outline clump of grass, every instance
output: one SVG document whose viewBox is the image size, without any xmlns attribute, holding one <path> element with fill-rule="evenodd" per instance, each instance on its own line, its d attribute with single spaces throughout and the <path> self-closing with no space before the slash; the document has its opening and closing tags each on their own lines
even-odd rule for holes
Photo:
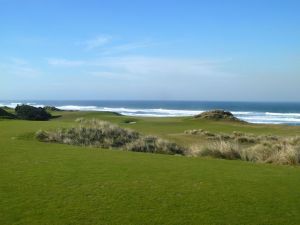
<svg viewBox="0 0 300 225">
<path fill-rule="evenodd" d="M 159 153 L 170 154 L 179 154 L 183 155 L 185 153 L 185 149 L 179 146 L 178 145 L 154 136 L 146 136 L 138 139 L 137 140 L 126 145 L 126 149 L 130 151 L 141 152 Z"/>
<path fill-rule="evenodd" d="M 265 163 L 270 163 L 288 165 L 295 165 L 300 164 L 300 136 L 290 137 L 283 137 L 271 135 L 260 135 L 248 134 L 240 132 L 234 132 L 231 134 L 221 134 L 223 133 L 216 134 L 200 129 L 198 130 L 189 130 L 185 131 L 185 134 L 196 135 L 206 138 L 209 142 L 203 146 L 193 146 L 187 154 L 194 156 L 208 156 L 216 158 L 229 159 L 237 159 L 254 162 Z"/>
<path fill-rule="evenodd" d="M 108 148 L 113 147 L 120 147 L 139 138 L 139 133 L 126 129 L 121 128 L 113 124 L 104 121 L 94 120 L 88 120 L 78 119 L 79 125 L 80 126 L 67 129 L 60 129 L 54 132 L 39 131 L 36 136 L 39 140 L 44 141 L 55 142 L 74 145 L 87 146 L 91 146 Z"/>
<path fill-rule="evenodd" d="M 186 134 L 191 135 L 195 135 L 203 137 L 209 140 L 217 140 L 232 141 L 237 142 L 241 144 L 256 144 L 261 143 L 264 141 L 277 141 L 281 140 L 281 138 L 276 136 L 265 135 L 256 135 L 248 133 L 244 133 L 235 131 L 232 134 L 214 133 L 200 129 L 195 129 L 193 130 L 187 130 L 183 132 Z M 299 144 L 300 142 L 300 137 L 299 140 L 295 139 L 294 141 L 298 141 Z"/>
<path fill-rule="evenodd" d="M 54 132 L 39 131 L 36 135 L 37 138 L 42 141 L 56 142 L 74 145 L 88 146 L 103 147 L 107 148 L 110 147 L 118 147 L 122 146 L 139 138 L 139 133 L 126 129 L 121 128 L 113 124 L 103 121 L 95 120 L 91 120 L 77 119 L 76 122 L 79 122 L 79 126 L 67 129 L 60 129 Z"/>
<path fill-rule="evenodd" d="M 136 132 L 129 129 L 122 128 L 114 124 L 104 121 L 95 120 L 95 119 L 90 120 L 86 120 L 82 118 L 79 118 L 75 121 L 79 123 L 79 126 L 66 129 L 60 129 L 54 132 L 40 131 L 36 132 L 36 138 L 41 141 L 50 142 L 54 142 L 73 145 L 88 146 L 107 148 L 117 148 L 131 151 L 170 154 L 184 154 L 184 149 L 176 144 L 167 141 L 156 137 L 144 136 Z"/>
<path fill-rule="evenodd" d="M 222 140 L 206 144 L 205 146 L 193 147 L 192 155 L 197 156 L 208 156 L 216 158 L 229 159 L 238 159 L 246 161 L 256 162 L 263 163 L 271 163 L 285 165 L 296 165 L 300 164 L 300 147 L 291 144 L 286 141 L 278 142 L 279 143 L 269 142 L 260 143 L 249 147 L 244 147 L 235 142 L 226 142 Z"/>
<path fill-rule="evenodd" d="M 198 156 L 210 156 L 215 158 L 230 159 L 230 160 L 237 159 L 241 159 L 241 157 L 239 151 L 239 147 L 237 144 L 229 142 L 226 142 L 221 140 L 221 141 L 209 143 L 197 149 L 197 147 L 195 148 L 194 146 L 194 154 Z"/>
<path fill-rule="evenodd" d="M 271 143 L 266 143 L 262 144 L 258 144 L 253 146 L 246 149 L 242 152 L 242 159 L 248 161 L 258 162 L 263 163 L 270 163 L 286 165 L 296 165 L 300 163 L 300 151 L 299 147 L 288 144 L 283 143 L 275 144 L 275 145 Z"/>
</svg>

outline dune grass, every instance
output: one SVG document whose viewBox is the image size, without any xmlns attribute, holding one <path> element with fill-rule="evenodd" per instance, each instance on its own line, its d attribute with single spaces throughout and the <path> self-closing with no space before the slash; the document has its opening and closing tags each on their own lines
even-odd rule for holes
<svg viewBox="0 0 300 225">
<path fill-rule="evenodd" d="M 257 164 L 238 161 L 163 155 L 100 149 L 60 144 L 40 142 L 33 137 L 39 129 L 53 131 L 61 127 L 72 128 L 77 117 L 96 118 L 112 122 L 148 135 L 155 135 L 180 143 L 195 144 L 206 140 L 183 133 L 187 129 L 204 129 L 210 132 L 230 133 L 236 131 L 265 135 L 274 134 L 281 136 L 300 135 L 300 127 L 256 125 L 198 120 L 190 118 L 135 118 L 136 124 L 130 124 L 123 122 L 130 118 L 107 113 L 85 112 L 58 112 L 62 117 L 49 121 L 0 120 L 0 225 L 21 224 L 39 225 L 68 224 L 181 224 L 282 224 L 300 224 L 300 190 L 300 167 Z"/>
<path fill-rule="evenodd" d="M 52 132 L 40 130 L 35 135 L 38 140 L 46 142 L 52 142 L 89 147 L 111 148 L 131 151 L 152 153 L 169 154 L 177 154 L 184 155 L 185 149 L 175 143 L 173 143 L 155 136 L 145 136 L 135 131 L 126 128 L 122 128 L 112 123 L 95 119 L 86 119 L 80 118 L 76 120 L 79 124 L 71 128 L 63 128 Z"/>
<path fill-rule="evenodd" d="M 300 136 L 296 136 L 288 137 L 272 135 L 256 135 L 238 132 L 234 132 L 231 134 L 226 134 L 220 133 L 218 134 L 209 132 L 202 129 L 187 130 L 183 133 L 190 135 L 195 135 L 208 140 L 207 142 L 190 147 L 189 154 L 193 156 L 210 156 L 216 158 L 236 160 L 240 160 L 263 163 L 270 163 L 288 165 L 300 165 Z"/>
</svg>

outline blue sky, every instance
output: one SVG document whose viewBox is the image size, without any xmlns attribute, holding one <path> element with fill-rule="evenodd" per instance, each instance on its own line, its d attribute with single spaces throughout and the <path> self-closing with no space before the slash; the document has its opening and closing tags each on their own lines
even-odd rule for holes
<svg viewBox="0 0 300 225">
<path fill-rule="evenodd" d="M 120 99 L 197 100 L 278 101 L 300 101 L 299 87 L 300 81 L 300 1 L 264 0 L 226 0 L 220 1 L 208 0 L 204 1 L 144 0 L 119 1 L 67 0 L 26 0 L 0 0 L 0 99 Z"/>
</svg>

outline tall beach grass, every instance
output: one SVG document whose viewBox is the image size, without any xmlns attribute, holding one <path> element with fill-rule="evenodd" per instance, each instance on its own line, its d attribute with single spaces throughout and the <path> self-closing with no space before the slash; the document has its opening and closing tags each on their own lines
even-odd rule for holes
<svg viewBox="0 0 300 225">
<path fill-rule="evenodd" d="M 36 138 L 41 141 L 50 142 L 54 142 L 73 145 L 86 146 L 105 148 L 113 148 L 131 151 L 142 152 L 169 154 L 179 154 L 183 155 L 185 152 L 184 148 L 174 143 L 162 139 L 155 136 L 145 136 L 133 130 L 123 128 L 111 123 L 94 119 L 89 120 L 81 119 L 77 119 L 78 124 L 79 125 L 71 128 L 59 129 L 53 132 L 40 130 L 36 134 Z"/>
</svg>

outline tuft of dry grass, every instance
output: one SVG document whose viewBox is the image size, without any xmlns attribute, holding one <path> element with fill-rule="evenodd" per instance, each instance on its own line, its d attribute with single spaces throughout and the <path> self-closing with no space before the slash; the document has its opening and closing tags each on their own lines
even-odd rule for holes
<svg viewBox="0 0 300 225">
<path fill-rule="evenodd" d="M 269 143 L 266 143 L 262 144 L 258 144 L 248 148 L 243 151 L 242 158 L 243 160 L 264 163 L 270 163 L 286 165 L 296 165 L 300 163 L 300 148 L 296 146 L 290 145 L 292 144 L 281 143 L 275 144 Z"/>
<path fill-rule="evenodd" d="M 221 140 L 210 143 L 203 146 L 194 146 L 190 152 L 190 155 L 195 156 L 209 156 L 214 158 L 229 159 L 231 160 L 236 159 L 247 161 L 262 163 L 269 163 L 285 165 L 296 165 L 300 164 L 300 146 L 296 146 L 286 142 L 280 142 L 276 143 L 272 142 L 266 142 L 258 144 L 248 147 L 244 147 L 235 142 L 230 142 Z"/>
<path fill-rule="evenodd" d="M 220 133 L 216 134 L 200 129 L 198 130 L 189 130 L 185 131 L 185 134 L 192 135 L 197 135 L 205 138 L 209 141 L 207 144 L 200 146 L 194 146 L 188 151 L 188 155 L 195 156 L 208 156 L 216 158 L 229 159 L 237 159 L 247 161 L 263 163 L 270 163 L 286 165 L 295 165 L 300 164 L 300 136 L 290 137 L 285 137 L 266 135 L 256 135 L 239 132 L 234 132 L 231 134 L 224 134 Z"/>
<path fill-rule="evenodd" d="M 137 139 L 137 140 L 126 145 L 126 149 L 130 151 L 143 152 L 157 153 L 174 154 L 179 154 L 183 155 L 185 153 L 185 149 L 180 146 L 176 144 L 162 139 L 154 136 L 147 136 Z"/>
<path fill-rule="evenodd" d="M 79 126 L 68 129 L 60 129 L 54 132 L 39 131 L 36 135 L 37 139 L 42 141 L 55 142 L 74 145 L 87 146 L 91 146 L 108 148 L 113 147 L 120 147 L 139 138 L 140 135 L 137 132 L 126 129 L 121 128 L 113 124 L 104 121 L 94 120 L 76 120 L 79 124 Z"/>
<path fill-rule="evenodd" d="M 208 156 L 216 158 L 229 159 L 231 160 L 236 159 L 241 159 L 240 153 L 239 152 L 239 148 L 238 144 L 225 141 L 222 140 L 218 141 L 212 142 L 202 146 L 193 146 L 191 152 L 192 155 L 197 156 Z"/>
<path fill-rule="evenodd" d="M 90 120 L 80 118 L 75 121 L 78 122 L 78 126 L 66 129 L 60 129 L 54 132 L 42 131 L 37 131 L 36 136 L 40 141 L 55 142 L 73 145 L 88 146 L 107 148 L 116 148 L 129 151 L 154 153 L 169 154 L 177 154 L 191 156 L 210 157 L 234 160 L 241 160 L 262 163 L 270 163 L 286 165 L 296 165 L 300 164 L 300 137 L 294 137 L 264 136 L 259 136 L 237 132 L 230 134 L 214 133 L 203 130 L 190 130 L 185 132 L 186 134 L 197 135 L 201 135 L 209 140 L 205 145 L 195 146 L 188 148 L 184 148 L 176 144 L 154 136 L 145 136 L 129 129 L 125 129 L 111 123 L 94 119 Z"/>
<path fill-rule="evenodd" d="M 60 129 L 54 132 L 42 131 L 38 131 L 36 134 L 36 138 L 41 141 L 50 142 L 54 142 L 73 145 L 88 146 L 107 148 L 117 148 L 126 150 L 131 151 L 155 153 L 170 154 L 185 154 L 185 149 L 181 147 L 174 143 L 169 142 L 160 138 L 152 136 L 144 136 L 136 132 L 129 129 L 125 129 L 111 123 L 94 119 L 90 120 L 86 120 L 81 118 L 76 119 L 80 126 L 66 129 Z"/>
</svg>

